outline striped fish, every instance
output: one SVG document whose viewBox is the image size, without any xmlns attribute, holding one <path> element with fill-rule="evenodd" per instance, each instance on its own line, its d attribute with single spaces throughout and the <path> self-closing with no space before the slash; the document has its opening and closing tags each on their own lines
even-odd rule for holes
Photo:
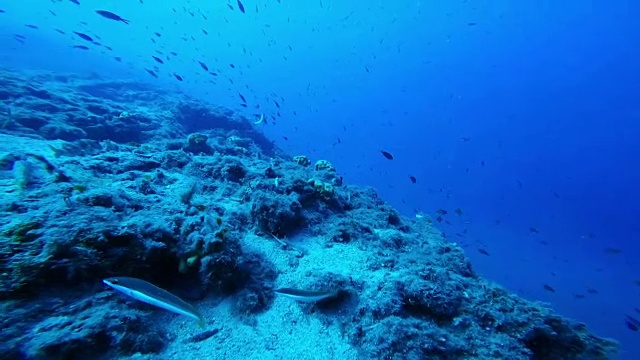
<svg viewBox="0 0 640 360">
<path fill-rule="evenodd" d="M 186 316 L 199 321 L 200 328 L 205 325 L 205 321 L 196 308 L 174 295 L 150 283 L 140 279 L 128 277 L 111 277 L 113 278 L 104 279 L 103 283 L 135 299 L 148 304 L 153 305 L 177 314 Z"/>
<path fill-rule="evenodd" d="M 309 303 L 314 303 L 322 301 L 329 299 L 334 298 L 338 295 L 338 290 L 328 291 L 311 291 L 289 288 L 281 288 L 273 291 L 279 294 L 293 299 L 300 302 Z"/>
</svg>

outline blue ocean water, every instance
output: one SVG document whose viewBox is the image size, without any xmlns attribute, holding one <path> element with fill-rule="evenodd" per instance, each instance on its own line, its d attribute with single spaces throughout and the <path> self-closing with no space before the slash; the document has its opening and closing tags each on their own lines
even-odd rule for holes
<svg viewBox="0 0 640 360">
<path fill-rule="evenodd" d="M 640 234 L 640 97 L 640 3 L 592 1 L 535 2 L 495 1 L 332 1 L 244 0 L 242 12 L 237 1 L 23 1 L 0 4 L 0 67 L 92 74 L 149 82 L 168 91 L 180 91 L 216 105 L 232 108 L 250 118 L 266 115 L 262 131 L 286 152 L 330 160 L 348 183 L 369 186 L 405 215 L 431 215 L 448 239 L 463 246 L 476 271 L 528 299 L 549 302 L 558 313 L 584 322 L 596 333 L 622 342 L 621 360 L 640 358 L 639 331 L 626 318 L 640 318 L 640 271 L 638 241 Z M 128 24 L 99 16 L 95 10 L 107 10 L 127 20 Z"/>
</svg>

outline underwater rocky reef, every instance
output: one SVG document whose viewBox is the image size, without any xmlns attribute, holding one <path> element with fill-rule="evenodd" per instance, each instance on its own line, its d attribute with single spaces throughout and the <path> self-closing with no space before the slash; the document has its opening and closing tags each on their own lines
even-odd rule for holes
<svg viewBox="0 0 640 360">
<path fill-rule="evenodd" d="M 38 72 L 0 71 L 0 308 L 0 359 L 165 359 L 184 358 L 175 344 L 184 344 L 191 358 L 249 358 L 241 348 L 259 349 L 254 358 L 377 359 L 610 359 L 617 353 L 618 344 L 590 333 L 585 325 L 560 316 L 543 304 L 527 301 L 478 276 L 460 247 L 444 239 L 429 218 L 406 218 L 377 197 L 375 190 L 348 185 L 328 159 L 311 159 L 303 154 L 285 154 L 259 131 L 259 126 L 237 113 L 141 83 Z M 133 300 L 106 287 L 102 281 L 113 276 L 137 277 L 167 290 L 201 309 L 206 323 L 204 329 L 183 318 Z M 272 324 L 280 333 L 261 338 L 259 328 L 267 317 L 283 320 Z M 322 325 L 317 333 L 294 330 L 313 320 Z M 342 355 L 329 352 L 339 341 L 352 350 Z M 235 336 L 242 326 L 255 332 L 251 340 Z M 304 349 L 310 338 L 326 348 Z M 224 316 L 209 316 L 225 303 Z M 180 332 L 167 325 L 179 321 Z M 315 301 L 303 297 L 321 294 Z"/>
</svg>

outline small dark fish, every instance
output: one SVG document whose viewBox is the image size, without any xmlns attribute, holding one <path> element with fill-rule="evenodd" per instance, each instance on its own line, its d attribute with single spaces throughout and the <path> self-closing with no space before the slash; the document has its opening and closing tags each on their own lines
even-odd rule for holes
<svg viewBox="0 0 640 360">
<path fill-rule="evenodd" d="M 75 4 L 80 5 L 79 1 L 77 0 L 71 0 L 69 1 Z"/>
<path fill-rule="evenodd" d="M 544 284 L 543 286 L 544 290 L 548 291 L 549 292 L 555 293 L 556 292 L 554 288 L 547 284 Z"/>
<path fill-rule="evenodd" d="M 500 225 L 501 223 L 502 222 L 498 219 L 495 220 L 495 225 Z"/>
<path fill-rule="evenodd" d="M 240 0 L 237 0 L 237 4 L 239 9 L 242 13 L 245 13 L 245 9 L 244 6 Z"/>
<path fill-rule="evenodd" d="M 179 81 L 183 81 L 183 79 L 180 75 L 173 73 L 175 74 L 173 74 L 175 78 Z"/>
<path fill-rule="evenodd" d="M 627 319 L 628 319 L 632 322 L 640 326 L 640 320 L 637 319 L 627 314 L 628 315 L 625 315 Z"/>
<path fill-rule="evenodd" d="M 478 24 L 474 22 L 469 22 L 468 24 L 467 22 L 467 26 L 474 26 Z"/>
<path fill-rule="evenodd" d="M 437 222 L 441 223 L 443 221 L 443 217 L 441 216 L 437 216 L 436 219 Z"/>
<path fill-rule="evenodd" d="M 203 62 L 199 61 L 198 62 L 203 70 L 207 71 L 208 73 L 209 69 L 208 66 Z"/>
<path fill-rule="evenodd" d="M 625 319 L 625 324 L 629 330 L 634 331 L 632 332 L 637 332 L 640 330 L 640 326 L 632 322 L 627 319 Z"/>
<path fill-rule="evenodd" d="M 479 253 L 487 256 L 490 256 L 489 252 L 481 248 L 479 248 L 477 249 Z"/>
<path fill-rule="evenodd" d="M 640 321 L 633 317 L 629 315 L 625 315 L 626 318 L 625 321 L 626 326 L 632 331 L 637 332 L 640 330 Z"/>
<path fill-rule="evenodd" d="M 574 294 L 574 298 L 577 299 L 584 299 L 585 297 L 585 295 L 583 294 Z"/>
<path fill-rule="evenodd" d="M 617 255 L 622 253 L 623 251 L 622 249 L 616 248 L 608 247 L 604 249 L 605 254 L 610 255 Z"/>
<path fill-rule="evenodd" d="M 245 103 L 241 103 L 240 106 L 246 108 L 247 108 L 247 104 Z"/>
<path fill-rule="evenodd" d="M 89 48 L 87 46 L 81 45 L 76 45 L 71 47 L 74 48 L 84 50 L 88 50 Z"/>
<path fill-rule="evenodd" d="M 116 62 L 121 62 L 122 60 L 122 58 L 120 57 L 114 57 L 114 60 L 118 61 Z"/>
<path fill-rule="evenodd" d="M 411 182 L 415 184 L 416 182 L 417 184 L 417 180 L 415 176 L 410 175 L 409 178 Z"/>
<path fill-rule="evenodd" d="M 386 151 L 382 150 L 381 149 L 381 153 L 386 159 L 390 160 L 393 160 L 394 158 L 392 154 Z"/>
<path fill-rule="evenodd" d="M 453 211 L 459 216 L 463 214 L 463 213 L 462 209 L 458 208 L 457 208 Z"/>
<path fill-rule="evenodd" d="M 30 24 L 28 24 L 24 26 L 34 29 L 38 29 L 38 26 Z"/>
<path fill-rule="evenodd" d="M 239 97 L 241 98 L 242 102 L 246 104 L 247 101 L 246 100 L 244 96 L 240 93 L 238 93 Z"/>
<path fill-rule="evenodd" d="M 161 64 L 164 64 L 164 61 L 161 59 L 155 56 L 151 56 L 155 61 Z"/>
<path fill-rule="evenodd" d="M 93 38 L 86 34 L 74 31 L 75 34 L 81 38 L 87 41 L 92 42 L 94 41 Z"/>
<path fill-rule="evenodd" d="M 468 142 L 472 139 L 469 137 L 463 137 L 459 138 L 464 141 L 462 142 Z"/>
<path fill-rule="evenodd" d="M 533 233 L 537 234 L 539 233 L 538 229 L 534 228 L 535 227 L 530 227 L 529 229 L 530 233 Z"/>
<path fill-rule="evenodd" d="M 158 78 L 158 76 L 154 71 L 147 69 L 145 69 L 147 73 L 148 73 L 155 78 Z"/>
<path fill-rule="evenodd" d="M 219 332 L 219 329 L 215 328 L 217 329 L 209 330 L 205 331 L 195 335 L 183 341 L 185 343 L 196 343 L 201 342 L 210 338 L 215 335 Z"/>
<path fill-rule="evenodd" d="M 278 103 L 279 102 L 274 100 L 274 102 L 277 108 L 280 108 L 280 104 Z"/>
<path fill-rule="evenodd" d="M 230 64 L 229 65 L 231 68 L 235 68 L 235 65 L 234 64 Z"/>
<path fill-rule="evenodd" d="M 439 209 L 435 212 L 439 215 L 447 215 L 448 213 L 448 211 L 444 209 Z"/>
<path fill-rule="evenodd" d="M 591 287 L 587 289 L 587 293 L 594 295 L 599 294 L 598 290 L 594 288 L 591 288 Z"/>
<path fill-rule="evenodd" d="M 234 10 L 233 6 L 231 4 L 227 4 L 227 5 L 230 10 Z"/>
<path fill-rule="evenodd" d="M 202 29 L 201 29 L 204 35 L 208 35 L 208 32 L 206 30 Z"/>
<path fill-rule="evenodd" d="M 125 24 L 129 24 L 129 21 L 125 19 L 114 13 L 108 11 L 102 10 L 96 10 L 96 13 L 108 19 L 125 23 Z"/>
<path fill-rule="evenodd" d="M 370 71 L 368 67 L 366 66 L 365 65 L 365 69 L 367 73 L 370 73 Z"/>
</svg>

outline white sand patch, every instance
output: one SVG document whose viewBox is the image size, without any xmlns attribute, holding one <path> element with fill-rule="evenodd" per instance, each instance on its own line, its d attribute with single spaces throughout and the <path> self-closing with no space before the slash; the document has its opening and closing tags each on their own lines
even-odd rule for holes
<svg viewBox="0 0 640 360">
<path fill-rule="evenodd" d="M 253 326 L 242 322 L 232 314 L 232 299 L 225 300 L 214 308 L 206 308 L 206 303 L 198 304 L 209 324 L 203 329 L 199 329 L 196 323 L 186 321 L 182 318 L 174 317 L 167 325 L 167 331 L 175 337 L 164 354 L 165 358 L 173 360 L 198 359 L 338 359 L 357 360 L 357 352 L 340 333 L 337 325 L 326 326 L 315 314 L 303 314 L 298 304 L 286 298 L 276 298 L 271 309 L 255 317 L 256 322 Z M 218 333 L 210 338 L 198 343 L 184 343 L 185 340 L 200 332 L 214 328 L 221 329 Z"/>
<path fill-rule="evenodd" d="M 195 323 L 180 317 L 174 317 L 167 325 L 167 331 L 175 337 L 164 354 L 164 358 L 174 360 L 197 359 L 241 359 L 245 360 L 258 359 L 294 359 L 298 360 L 311 359 L 335 359 L 354 360 L 358 358 L 357 352 L 341 334 L 338 323 L 319 313 L 305 314 L 298 303 L 288 298 L 276 296 L 273 304 L 268 310 L 254 317 L 255 324 L 247 324 L 233 314 L 233 298 L 229 298 L 218 304 L 212 300 L 202 302 L 197 304 L 209 324 L 203 329 L 199 329 Z M 307 255 L 297 258 L 297 252 L 284 250 L 280 244 L 274 240 L 255 236 L 247 236 L 243 241 L 244 252 L 258 252 L 263 254 L 274 263 L 279 273 L 277 286 L 294 286 L 313 281 L 314 274 L 332 272 L 357 279 L 359 274 L 366 269 L 366 254 L 354 246 L 337 244 L 326 249 L 317 239 L 309 239 L 304 246 Z M 214 329 L 221 329 L 218 333 L 210 338 L 198 343 L 185 343 L 185 340 L 203 331 Z"/>
</svg>

